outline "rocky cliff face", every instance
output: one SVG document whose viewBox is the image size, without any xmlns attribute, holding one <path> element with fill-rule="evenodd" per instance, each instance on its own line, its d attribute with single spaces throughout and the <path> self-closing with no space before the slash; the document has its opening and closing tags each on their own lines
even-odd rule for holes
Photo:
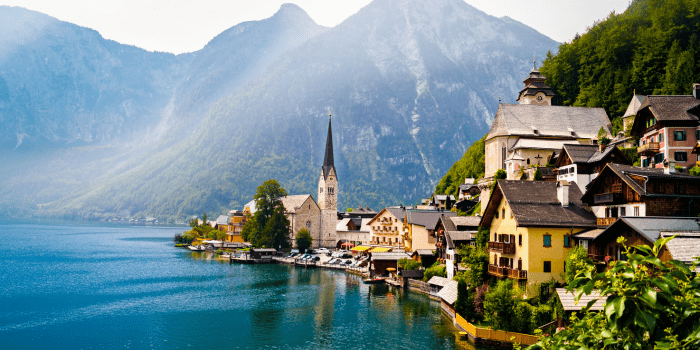
<svg viewBox="0 0 700 350">
<path fill-rule="evenodd" d="M 202 50 L 177 60 L 188 63 L 186 73 L 160 114 L 157 130 L 162 130 L 160 146 L 141 152 L 137 162 L 127 162 L 111 176 L 50 206 L 55 211 L 83 216 L 92 213 L 146 213 L 163 217 L 181 216 L 239 206 L 250 200 L 258 184 L 275 177 L 292 193 L 314 193 L 323 153 L 328 111 L 333 110 L 336 165 L 340 182 L 340 208 L 361 205 L 410 204 L 425 196 L 454 161 L 475 141 L 487 132 L 500 96 L 506 101 L 514 100 L 532 64 L 533 53 L 540 57 L 558 44 L 516 21 L 491 17 L 459 0 L 402 1 L 376 0 L 340 25 L 327 29 L 317 26 L 297 6 L 287 5 L 269 20 L 241 24 L 219 35 Z M 257 45 L 256 38 L 265 38 L 264 45 Z"/>
</svg>

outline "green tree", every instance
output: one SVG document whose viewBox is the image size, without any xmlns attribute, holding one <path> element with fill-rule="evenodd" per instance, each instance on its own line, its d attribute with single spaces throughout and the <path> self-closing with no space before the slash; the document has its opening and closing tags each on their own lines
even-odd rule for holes
<svg viewBox="0 0 700 350">
<path fill-rule="evenodd" d="M 444 265 L 440 265 L 437 261 L 434 265 L 426 269 L 424 273 L 423 281 L 427 282 L 431 278 L 434 276 L 445 277 L 447 277 L 446 270 L 446 266 Z"/>
<path fill-rule="evenodd" d="M 572 282 L 579 273 L 586 270 L 587 268 L 592 262 L 588 257 L 588 253 L 586 249 L 579 245 L 577 246 L 568 253 L 565 263 L 565 280 L 567 284 Z"/>
<path fill-rule="evenodd" d="M 254 233 L 257 229 L 257 222 L 255 221 L 255 217 L 247 213 L 246 216 L 246 222 L 243 227 L 241 233 L 242 239 L 246 242 L 250 242 L 250 238 L 254 235 Z"/>
<path fill-rule="evenodd" d="M 508 279 L 498 281 L 494 288 L 490 288 L 486 294 L 484 301 L 484 313 L 495 329 L 510 331 L 514 330 L 516 325 L 514 323 L 516 302 L 517 300 L 516 293 L 513 286 L 513 281 Z"/>
<path fill-rule="evenodd" d="M 245 235 L 254 247 L 264 247 L 285 248 L 289 246 L 286 236 L 289 231 L 289 222 L 284 213 L 284 207 L 281 199 L 287 195 L 286 191 L 274 178 L 266 181 L 258 187 L 254 199 L 256 202 L 256 211 L 251 221 L 253 222 Z"/>
<path fill-rule="evenodd" d="M 473 287 L 481 285 L 488 280 L 488 273 L 489 255 L 487 250 L 469 246 L 465 246 L 458 249 L 457 251 L 460 257 L 461 264 L 465 266 L 467 269 L 464 274 L 470 286 Z"/>
<path fill-rule="evenodd" d="M 572 322 L 568 328 L 549 337 L 542 338 L 537 344 L 531 345 L 530 349 L 700 349 L 700 276 L 691 271 L 700 265 L 700 259 L 696 259 L 690 268 L 685 263 L 675 260 L 671 260 L 665 263 L 659 259 L 663 248 L 673 237 L 669 237 L 657 240 L 652 247 L 646 245 L 624 248 L 627 260 L 613 261 L 609 270 L 597 274 L 594 264 L 589 264 L 585 271 L 580 271 L 570 284 L 568 289 L 573 290 L 577 301 L 585 294 L 590 294 L 594 288 L 598 289 L 602 298 L 607 298 L 603 312 L 586 312 L 586 307 L 581 318 L 572 317 Z M 617 241 L 624 244 L 624 238 Z"/>
<path fill-rule="evenodd" d="M 297 234 L 296 239 L 296 244 L 300 252 L 304 252 L 310 247 L 311 247 L 313 239 L 312 238 L 309 232 L 306 228 L 302 228 Z"/>
<path fill-rule="evenodd" d="M 408 258 L 403 258 L 398 261 L 398 267 L 404 270 L 417 270 L 421 267 L 421 263 Z"/>
<path fill-rule="evenodd" d="M 201 226 L 203 227 L 208 225 L 207 221 L 208 219 L 207 213 L 205 211 L 202 216 L 202 224 Z"/>
</svg>

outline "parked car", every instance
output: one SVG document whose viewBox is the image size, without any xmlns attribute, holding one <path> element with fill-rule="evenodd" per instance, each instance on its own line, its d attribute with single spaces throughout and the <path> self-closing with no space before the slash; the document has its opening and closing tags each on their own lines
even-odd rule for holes
<svg viewBox="0 0 700 350">
<path fill-rule="evenodd" d="M 329 253 L 329 250 L 326 248 L 318 248 L 320 249 L 316 249 L 315 252 L 320 254 L 324 254 Z"/>
</svg>

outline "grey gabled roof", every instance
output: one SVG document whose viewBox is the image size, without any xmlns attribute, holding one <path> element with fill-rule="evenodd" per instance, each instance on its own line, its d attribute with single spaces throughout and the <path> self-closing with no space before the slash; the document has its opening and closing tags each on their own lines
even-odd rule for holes
<svg viewBox="0 0 700 350">
<path fill-rule="evenodd" d="M 429 210 L 411 209 L 407 211 L 407 216 L 408 224 L 414 224 L 420 226 L 426 227 L 428 229 L 434 229 L 442 216 L 449 217 L 453 216 L 457 216 L 457 213 L 447 211 Z"/>
<path fill-rule="evenodd" d="M 387 207 L 385 209 L 401 222 L 403 222 L 406 214 L 406 209 L 403 207 Z"/>
<path fill-rule="evenodd" d="M 646 95 L 638 95 L 634 94 L 632 99 L 629 104 L 627 109 L 623 116 L 623 118 L 629 117 L 637 114 L 638 111 L 642 104 L 646 99 Z"/>
<path fill-rule="evenodd" d="M 700 255 L 700 231 L 692 232 L 672 231 L 661 232 L 661 237 L 669 237 L 676 236 L 665 245 L 674 259 L 689 264 L 695 261 Z"/>
<path fill-rule="evenodd" d="M 611 124 L 607 114 L 603 108 L 529 105 L 525 104 L 500 104 L 486 140 L 503 135 L 536 136 L 540 137 L 544 136 L 574 139 L 583 138 L 592 139 L 597 138 L 598 132 L 602 126 L 611 135 Z M 537 129 L 538 133 L 534 133 L 533 129 Z"/>
<path fill-rule="evenodd" d="M 590 301 L 595 300 L 597 301 L 591 306 L 590 311 L 602 311 L 604 307 L 606 299 L 608 298 L 602 299 L 598 290 L 593 290 L 590 295 L 583 294 L 580 299 L 578 303 L 575 302 L 575 295 L 571 292 L 567 292 L 565 288 L 555 288 L 558 295 L 562 305 L 565 311 L 579 311 L 583 308 L 587 306 Z"/>
<path fill-rule="evenodd" d="M 565 144 L 562 149 L 562 154 L 565 152 L 573 163 L 594 163 L 602 161 L 609 155 L 614 152 L 620 158 L 618 163 L 620 162 L 629 164 L 629 162 L 616 146 L 610 145 L 605 148 L 600 153 L 598 145 L 572 144 Z M 559 166 L 563 158 L 564 157 L 558 157 L 556 165 Z"/>
<path fill-rule="evenodd" d="M 568 207 L 563 207 L 557 197 L 557 182 L 499 180 L 486 208 L 480 226 L 489 226 L 500 201 L 504 197 L 519 227 L 578 227 L 595 228 L 597 224 L 596 217 L 583 207 L 581 200 L 582 195 L 577 185 L 572 181 L 569 186 L 569 203 Z"/>
<path fill-rule="evenodd" d="M 433 285 L 437 285 L 443 287 L 447 284 L 450 280 L 446 278 L 438 276 L 433 276 L 428 282 L 428 284 Z"/>
<path fill-rule="evenodd" d="M 403 277 L 406 278 L 423 278 L 424 274 L 424 270 L 401 270 L 399 274 Z"/>
<path fill-rule="evenodd" d="M 416 255 L 425 256 L 433 256 L 434 254 L 433 250 L 427 249 L 418 249 L 414 251 L 413 255 L 418 254 Z"/>
<path fill-rule="evenodd" d="M 458 290 L 458 282 L 454 281 L 455 280 L 451 280 L 439 291 L 438 295 L 442 300 L 451 305 L 453 305 L 457 298 Z"/>
<path fill-rule="evenodd" d="M 455 217 L 450 217 L 451 222 L 457 227 L 462 226 L 474 227 L 478 227 L 481 219 L 479 216 L 453 216 Z"/>
<path fill-rule="evenodd" d="M 221 215 L 217 218 L 216 223 L 218 225 L 227 225 L 229 217 L 226 215 Z"/>
<path fill-rule="evenodd" d="M 661 236 L 662 232 L 696 232 L 700 231 L 700 218 L 694 217 L 651 217 L 653 216 L 641 217 L 626 216 L 620 218 L 607 228 L 601 235 L 605 235 L 606 233 L 617 234 L 620 230 L 620 226 L 626 225 L 644 237 L 651 243 L 655 242 Z"/>
<path fill-rule="evenodd" d="M 404 252 L 382 252 L 380 253 L 371 253 L 371 260 L 376 261 L 397 261 L 404 258 L 410 258 L 410 255 Z"/>
<path fill-rule="evenodd" d="M 297 208 L 301 207 L 301 205 L 312 195 L 308 194 L 303 195 L 294 195 L 282 197 L 281 200 L 286 212 L 291 213 L 295 213 Z"/>
<path fill-rule="evenodd" d="M 649 95 L 639 108 L 640 111 L 647 107 L 657 120 L 662 121 L 694 121 L 699 119 L 697 113 L 692 113 L 691 110 L 699 105 L 700 105 L 700 101 L 691 95 L 673 95 L 665 96 Z"/>
</svg>

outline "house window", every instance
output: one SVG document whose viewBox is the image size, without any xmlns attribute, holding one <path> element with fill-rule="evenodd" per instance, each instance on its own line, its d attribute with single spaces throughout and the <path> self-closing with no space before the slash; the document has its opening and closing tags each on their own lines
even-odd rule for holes
<svg viewBox="0 0 700 350">
<path fill-rule="evenodd" d="M 626 216 L 626 207 L 620 207 L 619 210 L 619 215 L 620 217 L 625 216 Z"/>
<path fill-rule="evenodd" d="M 544 261 L 543 264 L 544 265 L 543 272 L 547 273 L 551 273 L 551 261 Z"/>
<path fill-rule="evenodd" d="M 696 140 L 700 140 L 700 130 L 696 130 L 695 134 L 696 138 Z"/>
<path fill-rule="evenodd" d="M 566 235 L 564 237 L 564 247 L 570 247 L 570 245 L 571 241 L 570 236 Z"/>
<path fill-rule="evenodd" d="M 648 167 L 649 165 L 649 158 L 644 158 L 642 161 L 642 167 Z"/>
<path fill-rule="evenodd" d="M 634 208 L 634 216 L 639 216 L 639 208 L 640 207 L 636 206 Z"/>
<path fill-rule="evenodd" d="M 323 188 L 321 188 L 323 187 L 319 188 L 319 193 L 323 193 Z"/>
<path fill-rule="evenodd" d="M 685 194 L 685 184 L 683 183 L 678 182 L 674 182 L 674 193 L 677 194 Z"/>
<path fill-rule="evenodd" d="M 522 234 L 520 234 L 519 236 L 518 243 L 519 241 L 519 246 L 522 246 Z"/>
<path fill-rule="evenodd" d="M 334 188 L 333 187 L 329 187 L 328 189 L 328 193 L 331 194 L 335 193 L 334 192 Z"/>
<path fill-rule="evenodd" d="M 686 132 L 684 131 L 674 131 L 674 140 L 677 141 L 685 141 L 686 139 Z"/>
<path fill-rule="evenodd" d="M 649 118 L 651 119 L 647 120 L 647 128 L 649 128 L 655 125 L 656 123 L 656 119 L 654 118 Z"/>
<path fill-rule="evenodd" d="M 543 246 L 546 247 L 551 247 L 551 235 L 544 235 L 543 238 Z"/>
<path fill-rule="evenodd" d="M 683 151 L 677 151 L 679 152 L 674 152 L 674 159 L 677 161 L 682 162 L 686 162 L 687 160 L 687 152 Z"/>
<path fill-rule="evenodd" d="M 664 141 L 664 137 L 663 133 L 661 133 L 658 135 L 659 141 L 659 142 L 663 142 Z"/>
<path fill-rule="evenodd" d="M 499 213 L 497 209 L 495 213 L 495 218 L 499 218 Z"/>
<path fill-rule="evenodd" d="M 655 155 L 654 156 L 654 162 L 655 164 L 659 164 L 663 163 L 664 157 L 664 153 L 659 153 Z"/>
<path fill-rule="evenodd" d="M 503 218 L 505 219 L 506 217 L 505 212 L 505 208 L 502 208 L 502 209 L 501 213 Z"/>
</svg>

